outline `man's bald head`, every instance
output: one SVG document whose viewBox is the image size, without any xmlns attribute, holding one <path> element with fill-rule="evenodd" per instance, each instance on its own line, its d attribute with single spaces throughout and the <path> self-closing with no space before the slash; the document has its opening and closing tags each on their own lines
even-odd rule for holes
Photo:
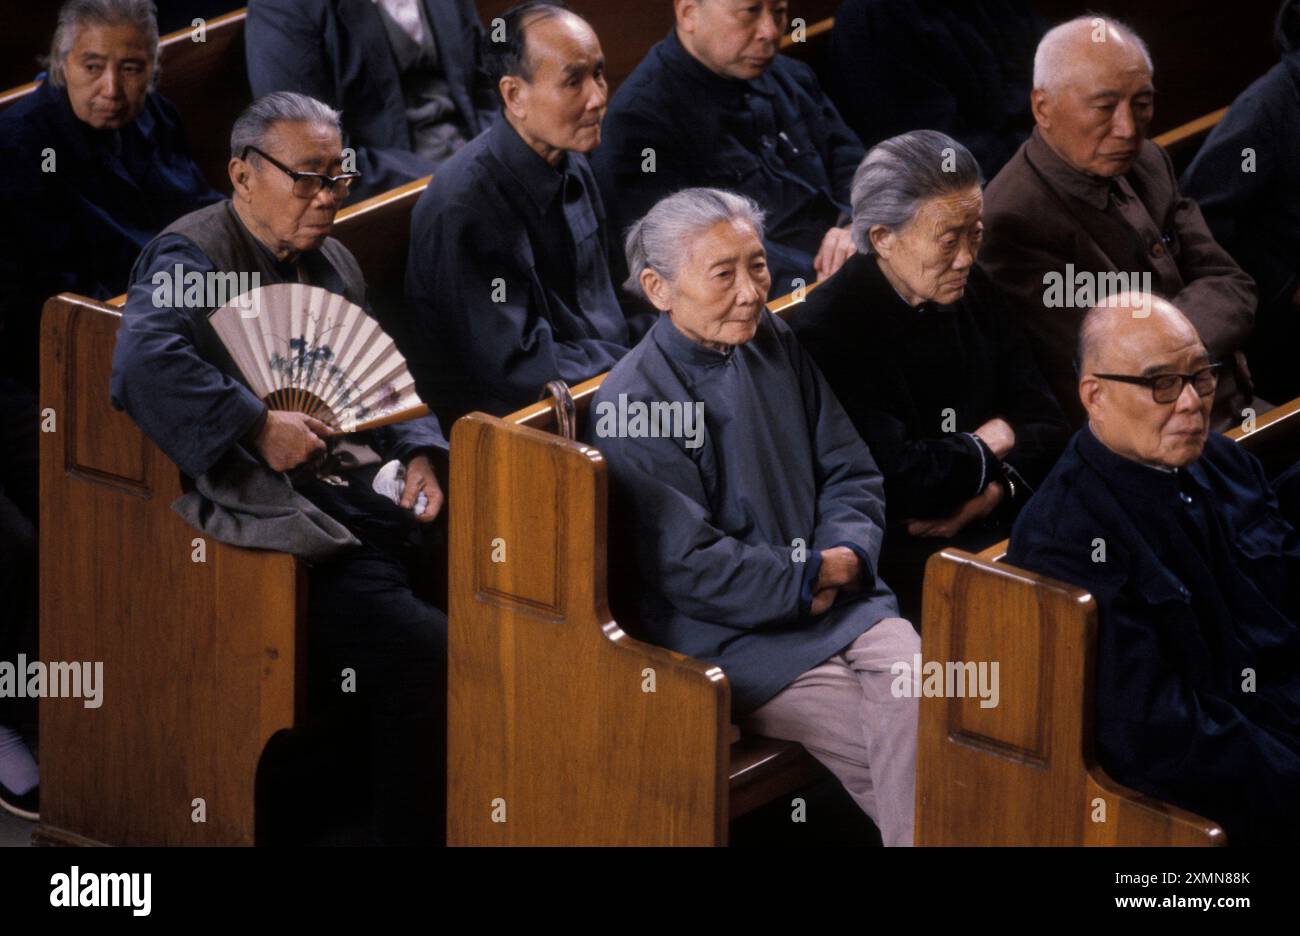
<svg viewBox="0 0 1300 936">
<path fill-rule="evenodd" d="M 1034 59 L 1033 88 L 1051 92 L 1079 79 L 1082 72 L 1095 62 L 1104 62 L 1110 67 L 1114 64 L 1127 65 L 1139 57 L 1149 76 L 1154 71 L 1151 57 L 1145 43 L 1135 31 L 1119 20 L 1085 15 L 1065 22 L 1048 31 L 1039 42 Z"/>
<path fill-rule="evenodd" d="M 1094 434 L 1113 451 L 1132 460 L 1161 467 L 1180 467 L 1200 456 L 1208 430 L 1213 391 L 1202 397 L 1192 383 L 1184 381 L 1175 400 L 1158 403 L 1149 381 L 1160 376 L 1197 374 L 1210 366 L 1210 357 L 1193 324 L 1174 306 L 1164 298 L 1128 291 L 1088 311 L 1080 327 L 1078 348 L 1080 367 L 1079 393 Z"/>
<path fill-rule="evenodd" d="M 1152 61 L 1144 43 L 1130 28 L 1115 20 L 1087 16 L 1071 20 L 1049 31 L 1040 42 L 1035 58 L 1031 107 L 1042 138 L 1067 164 L 1082 173 L 1107 179 L 1127 172 L 1138 155 L 1153 113 Z"/>
<path fill-rule="evenodd" d="M 1080 327 L 1078 338 L 1077 355 L 1081 375 L 1093 371 L 1110 369 L 1116 364 L 1112 359 L 1117 350 L 1127 351 L 1124 357 L 1146 354 L 1155 329 L 1179 342 L 1200 340 L 1195 328 L 1177 308 L 1161 297 L 1130 290 L 1117 295 L 1087 312 Z"/>
</svg>

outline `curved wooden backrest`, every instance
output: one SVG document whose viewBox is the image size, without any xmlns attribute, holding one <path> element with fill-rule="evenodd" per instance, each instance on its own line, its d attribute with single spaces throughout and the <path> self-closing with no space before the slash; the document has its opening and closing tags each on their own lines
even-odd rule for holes
<svg viewBox="0 0 1300 936">
<path fill-rule="evenodd" d="M 998 664 L 998 705 L 986 708 L 969 688 L 965 698 L 922 697 L 917 770 L 917 845 L 1098 845 L 1113 844 L 1223 845 L 1225 837 L 1216 824 L 1118 785 L 1097 765 L 1093 752 L 1097 614 L 1093 598 L 1081 589 L 957 550 L 945 550 L 930 559 L 926 571 L 922 635 L 924 661 Z"/>
<path fill-rule="evenodd" d="M 607 486 L 605 466 L 598 450 L 533 427 L 553 425 L 554 409 L 545 402 L 504 420 L 477 413 L 459 419 L 452 430 L 452 478 L 448 789 L 448 844 L 724 844 L 727 837 L 730 691 L 720 669 L 631 638 L 613 621 L 606 602 Z M 602 377 L 574 388 L 575 403 L 584 414 Z"/>
<path fill-rule="evenodd" d="M 390 299 L 403 296 L 412 211 L 432 177 L 426 176 L 343 209 L 337 216 L 332 235 L 342 242 L 354 255 L 363 272 L 369 290 Z"/>
<path fill-rule="evenodd" d="M 254 844 L 254 779 L 263 748 L 274 733 L 294 724 L 302 682 L 299 671 L 306 591 L 301 566 L 288 554 L 238 549 L 207 539 L 205 562 L 194 562 L 198 534 L 169 508 L 182 491 L 179 470 L 124 413 L 113 410 L 109 400 L 111 361 L 120 314 L 101 303 L 64 293 L 45 303 L 41 336 L 41 405 L 53 414 L 55 430 L 40 435 L 40 646 L 42 659 L 103 663 L 103 706 L 88 710 L 80 699 L 46 698 L 40 702 L 41 823 L 36 836 L 44 842 L 125 844 Z M 194 822 L 195 799 L 202 799 L 207 821 Z"/>
</svg>

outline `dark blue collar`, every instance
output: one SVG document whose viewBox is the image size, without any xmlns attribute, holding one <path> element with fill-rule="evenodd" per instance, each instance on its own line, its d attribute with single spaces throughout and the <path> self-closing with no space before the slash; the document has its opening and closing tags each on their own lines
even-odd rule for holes
<svg viewBox="0 0 1300 936">
<path fill-rule="evenodd" d="M 485 132 L 487 148 L 515 179 L 533 203 L 539 214 L 544 214 L 560 191 L 566 173 L 570 167 L 571 161 L 567 153 L 558 168 L 552 166 L 528 145 L 503 115 Z"/>
<path fill-rule="evenodd" d="M 1154 504 L 1169 503 L 1182 487 L 1193 481 L 1203 487 L 1207 484 L 1199 458 L 1182 469 L 1167 471 L 1146 465 L 1115 453 L 1097 438 L 1088 425 L 1078 433 L 1079 452 L 1084 461 L 1105 480 L 1108 486 L 1125 496 L 1134 498 L 1137 504 L 1149 503 Z"/>
<path fill-rule="evenodd" d="M 734 347 L 722 352 L 708 347 L 683 334 L 671 321 L 667 313 L 661 313 L 650 332 L 656 345 L 671 359 L 682 363 L 709 367 L 724 364 L 731 358 L 735 351 Z"/>
<path fill-rule="evenodd" d="M 771 67 L 756 79 L 749 81 L 718 75 L 697 59 L 684 47 L 673 26 L 662 44 L 662 53 L 665 61 L 672 70 L 714 94 L 722 96 L 736 96 L 748 93 L 755 93 L 772 96 L 776 89 L 769 74 Z"/>
<path fill-rule="evenodd" d="M 114 150 L 113 138 L 130 136 L 150 139 L 155 127 L 155 117 L 149 104 L 155 92 L 149 90 L 145 105 L 135 121 L 118 130 L 98 130 L 78 118 L 72 108 L 65 88 L 56 85 L 46 76 L 34 92 L 43 105 L 50 107 L 57 116 L 56 121 L 72 139 L 82 142 L 87 148 L 109 152 Z"/>
</svg>

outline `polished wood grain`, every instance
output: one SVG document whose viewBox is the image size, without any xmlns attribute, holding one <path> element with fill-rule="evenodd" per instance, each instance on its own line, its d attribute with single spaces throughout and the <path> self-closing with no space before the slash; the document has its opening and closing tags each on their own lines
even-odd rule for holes
<svg viewBox="0 0 1300 936">
<path fill-rule="evenodd" d="M 180 30 L 165 37 L 161 46 L 161 60 L 158 90 L 175 104 L 189 142 L 193 158 L 213 187 L 227 195 L 232 189 L 227 168 L 230 157 L 230 133 L 235 120 L 253 98 L 248 82 L 244 38 L 246 11 L 242 8 L 207 21 L 205 41 L 194 42 L 192 30 Z"/>
<path fill-rule="evenodd" d="M 917 845 L 1224 845 L 1224 832 L 1212 822 L 1141 795 L 1112 781 L 1098 765 L 1093 751 L 1097 614 L 1094 600 L 1084 590 L 958 550 L 944 550 L 929 559 L 926 572 L 922 634 L 924 661 L 999 662 L 999 698 L 997 706 L 984 709 L 977 698 L 922 697 L 917 760 Z"/>
<path fill-rule="evenodd" d="M 169 508 L 183 490 L 177 467 L 107 398 L 111 360 L 120 315 L 101 303 L 65 294 L 47 301 L 42 322 L 41 403 L 55 414 L 57 430 L 40 438 L 40 658 L 103 663 L 103 707 L 88 710 L 78 698 L 40 700 L 42 795 L 40 839 L 53 842 L 87 841 L 122 845 L 253 844 L 255 836 L 254 782 L 261 753 L 272 735 L 295 724 L 301 705 L 305 594 L 303 568 L 288 554 L 239 549 L 206 539 L 206 562 L 192 562 L 197 533 Z M 196 797 L 206 803 L 206 822 L 191 821 Z"/>
<path fill-rule="evenodd" d="M 725 844 L 730 820 L 828 775 L 798 744 L 752 736 L 731 744 L 729 688 L 720 668 L 634 639 L 612 618 L 607 601 L 607 477 L 599 450 L 556 435 L 556 408 L 547 400 L 500 419 L 476 413 L 457 421 L 452 433 L 448 840 L 455 844 Z M 604 374 L 571 390 L 581 426 Z M 506 822 L 493 822 L 492 803 L 505 803 Z M 642 691 L 653 672 L 654 692 Z"/>
<path fill-rule="evenodd" d="M 613 621 L 605 600 L 606 472 L 600 454 L 589 446 L 479 413 L 459 419 L 453 430 L 449 673 L 448 844 L 718 844 L 726 840 L 729 689 L 719 669 L 632 639 Z M 657 691 L 643 692 L 649 669 Z M 505 548 L 504 561 L 492 561 L 498 548 Z"/>
</svg>

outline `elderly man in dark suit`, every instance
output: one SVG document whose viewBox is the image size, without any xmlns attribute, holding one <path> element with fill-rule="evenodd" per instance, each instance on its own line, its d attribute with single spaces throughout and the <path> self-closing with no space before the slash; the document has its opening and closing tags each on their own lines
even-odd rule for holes
<svg viewBox="0 0 1300 936">
<path fill-rule="evenodd" d="M 306 94 L 343 111 L 345 144 L 356 151 L 355 170 L 363 176 L 353 195 L 363 199 L 426 175 L 490 123 L 496 109 L 490 85 L 478 71 L 477 51 L 483 30 L 471 0 L 250 0 L 245 34 L 249 82 L 256 97 L 284 89 Z"/>
<path fill-rule="evenodd" d="M 655 45 L 614 95 L 605 124 L 605 140 L 591 159 L 616 239 L 663 197 L 689 186 L 715 186 L 747 195 L 759 203 L 768 217 L 766 249 L 777 296 L 834 273 L 855 250 L 848 228 L 850 182 L 865 152 L 856 135 L 848 128 L 807 65 L 777 53 L 789 12 L 786 0 L 674 0 L 675 27 Z M 610 264 L 616 280 L 623 279 L 621 252 L 615 251 Z"/>
<path fill-rule="evenodd" d="M 233 273 L 261 284 L 306 283 L 366 304 L 366 283 L 352 254 L 329 235 L 337 209 L 356 177 L 342 171 L 342 143 L 337 112 L 303 95 L 280 91 L 251 103 L 232 128 L 230 169 L 233 197 L 180 218 L 145 246 L 133 271 L 113 360 L 111 397 L 188 476 L 217 480 L 241 473 L 252 459 L 276 473 L 294 471 L 293 490 L 353 534 L 350 546 L 312 560 L 310 576 L 309 728 L 319 721 L 333 740 L 356 708 L 368 719 L 372 745 L 371 763 L 375 829 L 382 843 L 435 842 L 441 835 L 442 734 L 445 727 L 446 616 L 415 593 L 411 571 L 423 531 L 438 515 L 444 499 L 434 466 L 448 446 L 435 417 L 428 416 L 353 435 L 362 445 L 356 467 L 329 478 L 310 468 L 334 430 L 304 413 L 273 410 L 246 385 L 207 318 L 220 299 L 173 290 L 171 299 L 159 300 L 159 281 Z M 405 487 L 396 505 L 371 488 L 380 460 L 405 463 Z M 255 545 L 256 520 L 240 518 L 240 545 Z M 356 674 L 356 696 L 339 686 L 344 667 Z"/>
<path fill-rule="evenodd" d="M 1050 30 L 1037 49 L 1031 105 L 1037 126 L 1030 138 L 990 184 L 985 195 L 986 240 L 981 262 L 1016 302 L 1040 364 L 1066 412 L 1077 425 L 1082 419 L 1071 359 L 1080 322 L 1087 308 L 1126 289 L 1138 289 L 1174 301 L 1193 323 L 1213 356 L 1225 362 L 1213 411 L 1216 428 L 1235 422 L 1252 402 L 1252 387 L 1242 348 L 1253 327 L 1256 294 L 1253 281 L 1215 240 L 1195 202 L 1180 195 L 1169 156 L 1145 138 L 1153 110 L 1152 64 L 1142 39 L 1120 23 L 1089 16 L 1076 19 Z"/>
<path fill-rule="evenodd" d="M 1217 377 L 1206 348 L 1190 321 L 1165 300 L 1132 293 L 1087 314 L 1080 332 L 1077 392 L 1089 419 L 1016 522 L 1007 556 L 1011 563 L 1088 589 L 1099 604 L 1096 730 L 1100 763 L 1118 782 L 1213 819 L 1223 826 L 1232 844 L 1300 842 L 1300 551 L 1295 512 L 1280 504 L 1277 494 L 1290 479 L 1270 484 L 1259 462 L 1239 445 L 1208 430 Z"/>
</svg>

